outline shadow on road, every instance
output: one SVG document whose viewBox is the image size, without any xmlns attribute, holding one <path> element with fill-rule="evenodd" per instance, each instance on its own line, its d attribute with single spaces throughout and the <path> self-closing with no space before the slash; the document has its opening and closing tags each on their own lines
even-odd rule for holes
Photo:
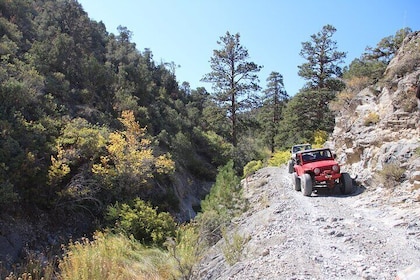
<svg viewBox="0 0 420 280">
<path fill-rule="evenodd" d="M 339 197 L 343 197 L 343 198 L 347 197 L 356 196 L 362 194 L 366 189 L 367 188 L 361 185 L 353 184 L 353 187 L 354 191 L 350 194 L 342 194 L 340 191 L 339 187 L 335 187 L 334 189 L 330 189 L 326 187 L 320 187 L 314 186 L 313 189 L 312 197 L 324 197 L 328 196 Z"/>
</svg>

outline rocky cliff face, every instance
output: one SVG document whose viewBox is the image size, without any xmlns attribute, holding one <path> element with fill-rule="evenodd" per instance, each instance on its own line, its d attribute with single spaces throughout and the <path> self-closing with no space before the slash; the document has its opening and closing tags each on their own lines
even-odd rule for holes
<svg viewBox="0 0 420 280">
<path fill-rule="evenodd" d="M 337 154 L 339 161 L 345 165 L 345 169 L 356 178 L 359 183 L 367 187 L 374 185 L 379 188 L 393 187 L 387 189 L 397 189 L 405 194 L 405 199 L 416 201 L 420 200 L 420 101 L 415 97 L 420 78 L 420 32 L 412 32 L 405 40 L 402 46 L 385 71 L 384 78 L 375 84 L 367 87 L 359 92 L 340 110 L 336 120 L 336 126 L 328 146 L 333 148 Z M 397 174 L 384 174 L 384 170 L 391 173 L 393 168 L 402 173 L 399 179 Z M 389 184 L 387 175 L 394 176 L 394 184 Z"/>
</svg>

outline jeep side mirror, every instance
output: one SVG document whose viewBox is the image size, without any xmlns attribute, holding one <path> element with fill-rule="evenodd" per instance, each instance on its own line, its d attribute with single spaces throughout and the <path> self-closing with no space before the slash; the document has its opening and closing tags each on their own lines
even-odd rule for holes
<svg viewBox="0 0 420 280">
<path fill-rule="evenodd" d="M 334 152 L 333 157 L 335 160 L 337 157 L 337 156 Z"/>
</svg>

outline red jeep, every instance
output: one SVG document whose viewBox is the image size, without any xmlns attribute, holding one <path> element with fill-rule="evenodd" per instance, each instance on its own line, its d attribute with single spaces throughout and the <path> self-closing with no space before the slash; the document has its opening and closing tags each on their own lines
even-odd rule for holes
<svg viewBox="0 0 420 280">
<path fill-rule="evenodd" d="M 352 193 L 353 189 L 352 179 L 348 173 L 340 173 L 340 167 L 335 160 L 335 158 L 330 149 L 326 148 L 314 149 L 301 151 L 296 154 L 296 162 L 294 166 L 293 179 L 296 191 L 302 191 L 303 195 L 307 196 L 311 196 L 314 186 L 322 185 L 332 189 L 339 185 L 341 193 L 346 194 Z"/>
</svg>

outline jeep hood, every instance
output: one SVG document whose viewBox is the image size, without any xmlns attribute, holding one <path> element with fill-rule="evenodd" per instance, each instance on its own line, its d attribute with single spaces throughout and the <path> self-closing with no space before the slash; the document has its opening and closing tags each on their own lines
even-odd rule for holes
<svg viewBox="0 0 420 280">
<path fill-rule="evenodd" d="M 326 168 L 331 167 L 339 164 L 334 160 L 323 160 L 319 161 L 316 161 L 312 162 L 304 163 L 302 167 L 303 167 L 306 169 L 310 169 L 312 170 L 316 168 Z"/>
</svg>

